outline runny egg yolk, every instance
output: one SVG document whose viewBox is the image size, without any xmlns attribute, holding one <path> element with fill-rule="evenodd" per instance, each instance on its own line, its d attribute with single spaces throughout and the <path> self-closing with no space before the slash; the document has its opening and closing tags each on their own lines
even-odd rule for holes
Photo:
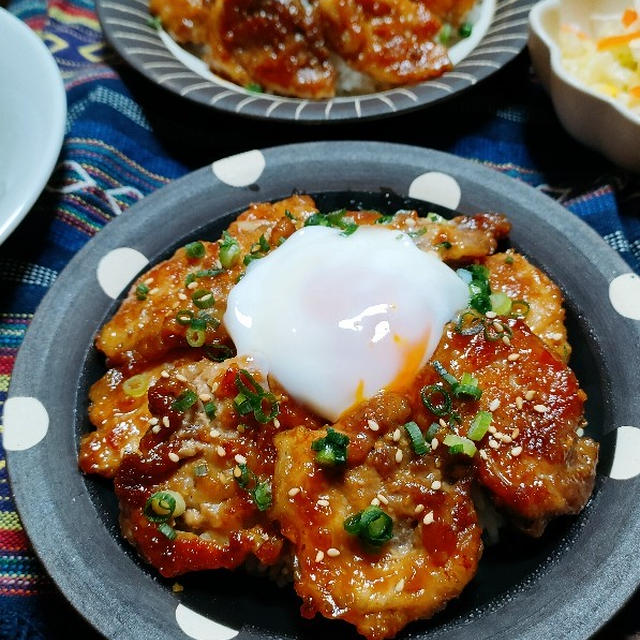
<svg viewBox="0 0 640 640">
<path fill-rule="evenodd" d="M 420 251 L 407 235 L 396 230 L 364 226 L 348 237 L 337 229 L 315 226 L 298 230 L 281 246 L 265 257 L 250 264 L 244 277 L 230 292 L 224 323 L 240 354 L 257 358 L 290 394 L 327 420 L 334 421 L 346 410 L 384 388 L 400 390 L 408 386 L 435 350 L 447 321 L 469 303 L 468 286 L 434 254 Z"/>
</svg>

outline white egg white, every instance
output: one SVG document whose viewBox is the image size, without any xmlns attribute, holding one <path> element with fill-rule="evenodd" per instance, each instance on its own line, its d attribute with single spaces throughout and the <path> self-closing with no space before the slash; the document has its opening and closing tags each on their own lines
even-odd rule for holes
<svg viewBox="0 0 640 640">
<path fill-rule="evenodd" d="M 230 292 L 224 323 L 240 354 L 258 357 L 287 392 L 326 419 L 334 421 L 347 409 L 384 388 L 400 388 L 411 381 L 435 350 L 446 323 L 469 302 L 468 286 L 434 254 L 420 251 L 405 233 L 381 227 L 364 226 L 348 237 L 337 229 L 312 225 L 297 231 L 269 255 L 250 264 L 244 277 Z"/>
</svg>

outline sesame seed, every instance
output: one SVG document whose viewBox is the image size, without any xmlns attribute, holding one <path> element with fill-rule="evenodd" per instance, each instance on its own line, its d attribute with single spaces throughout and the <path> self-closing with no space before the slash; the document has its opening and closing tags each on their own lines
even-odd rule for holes
<svg viewBox="0 0 640 640">
<path fill-rule="evenodd" d="M 439 444 L 439 441 L 435 438 L 433 438 L 431 442 L 431 446 L 432 450 L 436 450 Z"/>
<path fill-rule="evenodd" d="M 503 335 L 505 336 L 502 336 L 502 341 L 505 345 L 510 346 L 511 342 L 509 337 L 507 335 Z"/>
<path fill-rule="evenodd" d="M 330 504 L 328 500 L 324 499 L 320 499 L 315 503 L 319 506 L 324 507 L 328 507 Z"/>
<path fill-rule="evenodd" d="M 315 559 L 316 562 L 321 562 L 324 558 L 325 553 L 321 550 L 318 550 Z"/>
<path fill-rule="evenodd" d="M 504 332 L 504 327 L 499 321 L 495 320 L 494 320 L 492 324 L 492 325 L 496 331 L 500 333 Z"/>
<path fill-rule="evenodd" d="M 497 399 L 492 400 L 490 404 L 489 405 L 489 409 L 491 412 L 495 411 L 499 408 L 501 403 L 500 399 L 496 398 Z"/>
<path fill-rule="evenodd" d="M 379 431 L 380 428 L 378 423 L 374 420 L 368 420 L 368 426 L 371 431 L 375 432 Z"/>
<path fill-rule="evenodd" d="M 235 466 L 237 467 L 234 467 L 233 474 L 235 478 L 240 478 L 242 474 L 242 472 L 239 466 Z"/>
<path fill-rule="evenodd" d="M 518 353 L 513 353 L 508 355 L 507 360 L 512 362 L 516 361 L 520 358 L 520 354 Z"/>
<path fill-rule="evenodd" d="M 515 400 L 515 403 L 518 410 L 521 410 L 523 407 L 523 398 L 519 396 L 517 396 Z"/>
<path fill-rule="evenodd" d="M 392 439 L 394 442 L 398 442 L 400 440 L 401 436 L 401 432 L 399 428 L 398 428 L 393 432 Z"/>
<path fill-rule="evenodd" d="M 575 431 L 579 438 L 580 437 L 584 436 L 584 430 L 583 428 L 579 428 Z"/>
<path fill-rule="evenodd" d="M 432 483 L 431 488 L 434 490 L 440 490 L 442 486 L 442 484 L 440 480 L 434 480 Z"/>
<path fill-rule="evenodd" d="M 193 290 L 198 287 L 198 283 L 194 281 L 194 282 L 189 283 L 187 286 L 188 289 Z"/>
<path fill-rule="evenodd" d="M 534 405 L 533 410 L 539 413 L 545 413 L 549 410 L 547 406 L 540 404 L 536 405 Z"/>
<path fill-rule="evenodd" d="M 216 452 L 218 456 L 223 457 L 227 454 L 226 453 L 225 449 L 221 446 L 220 445 L 216 448 Z"/>
<path fill-rule="evenodd" d="M 332 548 L 334 547 L 327 549 L 327 550 L 326 554 L 330 557 L 337 557 L 340 555 L 340 551 L 336 548 Z"/>
<path fill-rule="evenodd" d="M 502 438 L 502 442 L 508 444 L 512 442 L 512 438 L 509 435 L 503 434 Z"/>
<path fill-rule="evenodd" d="M 402 462 L 403 458 L 403 453 L 401 449 L 397 449 L 395 455 L 395 459 L 396 463 L 400 464 Z"/>
<path fill-rule="evenodd" d="M 157 417 L 153 417 L 149 420 L 149 424 L 152 425 L 157 425 L 159 421 Z"/>
<path fill-rule="evenodd" d="M 148 286 L 152 284 L 154 281 L 153 277 L 150 277 L 144 280 L 144 284 Z"/>
<path fill-rule="evenodd" d="M 238 464 L 243 465 L 241 464 L 246 464 L 247 460 L 246 457 L 240 454 L 236 454 L 234 457 L 234 459 Z"/>
<path fill-rule="evenodd" d="M 492 311 L 487 311 L 485 314 L 485 316 L 489 319 L 493 319 L 497 317 L 497 316 L 496 312 Z"/>
<path fill-rule="evenodd" d="M 168 428 L 170 427 L 170 422 L 168 416 L 164 416 L 162 419 L 162 422 L 165 427 Z"/>
<path fill-rule="evenodd" d="M 169 373 L 165 370 L 163 370 L 162 372 L 161 370 L 160 376 L 164 378 L 168 378 L 170 377 Z"/>
<path fill-rule="evenodd" d="M 553 340 L 554 341 L 559 341 L 563 339 L 563 334 L 560 332 L 554 332 L 556 333 L 552 333 L 548 334 L 549 339 Z"/>
<path fill-rule="evenodd" d="M 488 455 L 485 449 L 480 449 L 479 452 L 480 457 L 484 460 L 486 460 L 488 459 Z"/>
<path fill-rule="evenodd" d="M 510 452 L 512 456 L 516 457 L 520 455 L 521 454 L 523 449 L 522 446 L 518 446 L 513 448 L 512 448 Z"/>
<path fill-rule="evenodd" d="M 281 424 L 279 420 L 276 417 L 275 419 L 274 417 L 273 422 L 275 428 L 280 428 Z"/>
<path fill-rule="evenodd" d="M 138 323 L 138 328 L 142 329 L 144 328 L 144 324 L 142 323 Z"/>
<path fill-rule="evenodd" d="M 173 462 L 177 462 L 180 460 L 179 456 L 175 453 L 174 452 L 170 452 L 168 455 L 169 459 Z"/>
<path fill-rule="evenodd" d="M 178 298 L 182 301 L 186 301 L 188 298 L 184 293 L 180 292 L 178 294 Z"/>
<path fill-rule="evenodd" d="M 404 588 L 405 584 L 405 581 L 406 580 L 402 579 L 395 585 L 394 589 L 397 593 L 401 593 Z"/>
<path fill-rule="evenodd" d="M 423 504 L 419 504 L 415 506 L 414 513 L 416 514 L 420 514 L 423 510 L 424 512 L 425 507 Z"/>
<path fill-rule="evenodd" d="M 294 497 L 300 492 L 300 488 L 298 487 L 293 487 L 288 492 L 288 494 L 290 497 Z"/>
<path fill-rule="evenodd" d="M 489 446 L 494 449 L 498 449 L 499 447 L 499 442 L 495 440 L 491 439 L 489 441 Z"/>
<path fill-rule="evenodd" d="M 527 390 L 525 394 L 525 398 L 527 401 L 531 401 L 535 396 L 536 395 L 536 391 L 534 390 Z"/>
<path fill-rule="evenodd" d="M 153 288 L 149 291 L 149 295 L 153 295 L 157 294 L 160 290 L 158 287 L 154 287 L 156 288 Z"/>
<path fill-rule="evenodd" d="M 176 379 L 182 382 L 187 382 L 187 378 L 182 374 L 176 374 Z"/>
<path fill-rule="evenodd" d="M 447 428 L 448 425 L 447 425 L 446 421 L 442 418 L 440 418 L 439 421 L 440 426 L 444 428 Z"/>
<path fill-rule="evenodd" d="M 489 433 L 494 434 L 498 433 L 497 432 L 497 430 L 495 426 L 491 425 L 488 428 Z"/>
<path fill-rule="evenodd" d="M 213 297 L 211 293 L 208 293 L 206 294 L 200 298 L 200 301 L 203 302 L 207 302 Z"/>
<path fill-rule="evenodd" d="M 514 428 L 511 433 L 511 437 L 512 439 L 516 439 L 519 436 L 520 432 L 519 428 Z"/>
<path fill-rule="evenodd" d="M 220 431 L 216 428 L 212 428 L 209 433 L 210 437 L 215 438 L 213 437 L 217 437 L 220 435 Z"/>
<path fill-rule="evenodd" d="M 371 500 L 370 504 L 373 506 L 379 506 L 380 504 L 380 500 L 376 497 L 375 497 Z"/>
<path fill-rule="evenodd" d="M 424 517 L 422 521 L 424 525 L 428 525 L 434 522 L 434 516 L 432 511 L 429 511 Z"/>
<path fill-rule="evenodd" d="M 415 227 L 416 223 L 416 221 L 412 218 L 407 217 L 404 222 L 406 226 L 411 228 Z"/>
<path fill-rule="evenodd" d="M 378 500 L 382 503 L 386 505 L 390 504 L 389 503 L 389 501 L 383 494 L 379 493 L 377 495 Z"/>
<path fill-rule="evenodd" d="M 151 431 L 155 434 L 159 433 L 161 429 L 159 425 L 158 426 L 157 424 L 152 427 Z"/>
<path fill-rule="evenodd" d="M 212 397 L 211 394 L 207 393 L 200 393 L 198 397 L 202 402 L 206 402 L 210 401 Z"/>
</svg>

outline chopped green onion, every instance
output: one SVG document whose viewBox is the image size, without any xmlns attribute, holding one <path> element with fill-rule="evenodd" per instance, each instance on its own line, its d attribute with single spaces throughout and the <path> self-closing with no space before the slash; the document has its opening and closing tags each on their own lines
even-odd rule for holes
<svg viewBox="0 0 640 640">
<path fill-rule="evenodd" d="M 375 223 L 378 224 L 387 224 L 393 222 L 395 216 L 391 215 L 383 215 L 381 214 L 379 218 L 376 219 Z"/>
<path fill-rule="evenodd" d="M 451 398 L 449 394 L 441 385 L 435 384 L 421 388 L 420 395 L 423 403 L 426 408 L 435 415 L 439 417 L 442 417 L 450 413 L 452 406 Z M 437 401 L 439 395 L 441 398 L 441 402 Z"/>
<path fill-rule="evenodd" d="M 254 477 L 254 475 L 249 469 L 247 465 L 245 463 L 237 465 L 240 472 L 239 476 L 234 475 L 235 480 L 241 488 L 246 489 L 251 481 Z"/>
<path fill-rule="evenodd" d="M 205 248 L 202 242 L 197 241 L 187 244 L 185 247 L 186 254 L 188 258 L 197 259 L 204 257 L 205 253 Z"/>
<path fill-rule="evenodd" d="M 457 379 L 446 370 L 442 364 L 438 361 L 433 361 L 432 365 L 438 374 L 448 383 L 454 388 L 458 383 Z"/>
<path fill-rule="evenodd" d="M 474 441 L 479 441 L 485 436 L 492 420 L 492 413 L 485 411 L 480 411 L 475 415 L 467 434 L 468 438 Z"/>
<path fill-rule="evenodd" d="M 222 362 L 225 360 L 234 356 L 234 351 L 228 346 L 223 344 L 213 343 L 214 344 L 207 345 L 204 349 L 204 355 L 210 360 L 214 362 Z"/>
<path fill-rule="evenodd" d="M 452 29 L 450 24 L 444 23 L 441 28 L 437 35 L 438 42 L 444 46 L 446 46 L 449 44 L 452 34 Z"/>
<path fill-rule="evenodd" d="M 225 270 L 222 269 L 207 269 L 194 272 L 188 274 L 185 280 L 185 287 L 199 279 L 206 278 L 211 278 L 215 277 L 220 274 Z"/>
<path fill-rule="evenodd" d="M 474 456 L 477 450 L 476 445 L 469 439 L 453 434 L 447 434 L 442 442 L 449 447 L 449 452 L 453 454 L 461 453 L 470 457 Z"/>
<path fill-rule="evenodd" d="M 136 290 L 136 295 L 137 299 L 141 301 L 146 300 L 147 296 L 149 292 L 149 288 L 146 284 L 142 283 L 141 283 L 137 285 Z"/>
<path fill-rule="evenodd" d="M 185 336 L 186 340 L 190 347 L 196 348 L 203 346 L 206 338 L 206 334 L 204 329 L 198 328 L 189 327 L 186 332 Z"/>
<path fill-rule="evenodd" d="M 430 447 L 427 443 L 417 423 L 412 421 L 405 424 L 404 427 L 408 434 L 414 451 L 416 454 L 421 456 L 430 451 Z"/>
<path fill-rule="evenodd" d="M 152 16 L 154 17 L 149 17 L 147 20 L 147 25 L 151 28 L 155 30 L 159 30 L 161 28 L 162 24 L 161 18 L 158 16 Z"/>
<path fill-rule="evenodd" d="M 190 325 L 194 317 L 193 311 L 183 309 L 178 311 L 175 318 L 178 324 L 185 326 Z"/>
<path fill-rule="evenodd" d="M 467 270 L 463 268 L 459 268 L 456 272 L 459 278 L 463 280 L 467 285 L 471 284 L 473 277 L 470 271 Z"/>
<path fill-rule="evenodd" d="M 211 419 L 215 417 L 216 411 L 216 407 L 215 403 L 211 402 L 206 402 L 208 403 L 205 403 L 203 408 L 204 408 L 205 413 L 208 418 Z"/>
<path fill-rule="evenodd" d="M 172 403 L 171 408 L 176 411 L 183 412 L 195 404 L 197 400 L 197 396 L 195 392 L 191 389 L 187 389 L 180 394 L 176 400 Z"/>
<path fill-rule="evenodd" d="M 345 217 L 347 212 L 346 209 L 341 209 L 325 214 L 317 213 L 310 216 L 305 222 L 305 226 L 325 226 L 342 229 L 343 235 L 350 235 L 357 230 L 358 226 L 355 222 L 350 221 Z"/>
<path fill-rule="evenodd" d="M 429 427 L 425 435 L 426 440 L 429 442 L 436 436 L 440 428 L 440 424 L 433 422 Z"/>
<path fill-rule="evenodd" d="M 461 381 L 454 386 L 453 392 L 456 397 L 465 396 L 470 396 L 476 400 L 480 398 L 482 394 L 482 390 L 478 386 L 478 380 L 470 374 L 465 372 L 462 376 Z"/>
<path fill-rule="evenodd" d="M 208 290 L 204 289 L 197 289 L 192 295 L 192 301 L 198 308 L 203 309 L 212 307 L 215 303 L 215 299 L 212 292 Z"/>
<path fill-rule="evenodd" d="M 263 89 L 261 85 L 259 83 L 253 82 L 249 82 L 245 87 L 247 91 L 249 91 L 255 93 L 263 93 Z"/>
<path fill-rule="evenodd" d="M 514 258 L 511 256 L 507 256 L 504 261 L 506 263 L 504 264 L 512 265 L 514 262 Z"/>
<path fill-rule="evenodd" d="M 390 540 L 393 536 L 393 523 L 392 518 L 379 507 L 375 506 L 368 506 L 367 508 L 345 519 L 343 526 L 346 532 L 352 535 L 356 535 L 364 542 L 375 547 L 380 547 Z"/>
<path fill-rule="evenodd" d="M 530 309 L 530 305 L 526 301 L 522 300 L 514 300 L 512 303 L 510 316 L 514 318 L 526 318 L 529 313 Z"/>
<path fill-rule="evenodd" d="M 127 379 L 122 385 L 122 389 L 127 396 L 134 397 L 140 397 L 145 395 L 148 391 L 150 378 L 148 374 L 137 374 Z"/>
<path fill-rule="evenodd" d="M 492 342 L 500 340 L 505 336 L 509 337 L 513 334 L 510 328 L 506 323 L 499 322 L 498 324 L 502 326 L 502 330 L 498 330 L 493 322 L 484 322 L 484 335 L 486 340 Z"/>
<path fill-rule="evenodd" d="M 507 315 L 510 313 L 512 306 L 512 301 L 504 292 L 500 292 L 490 294 L 491 310 L 500 315 Z"/>
<path fill-rule="evenodd" d="M 470 22 L 465 22 L 460 25 L 458 32 L 461 38 L 467 38 L 471 35 L 473 30 L 473 26 Z"/>
<path fill-rule="evenodd" d="M 347 463 L 347 447 L 349 443 L 349 437 L 344 434 L 335 431 L 332 427 L 328 427 L 326 436 L 313 441 L 311 445 L 311 449 L 316 452 L 315 460 L 321 465 L 331 467 Z"/>
<path fill-rule="evenodd" d="M 194 466 L 194 476 L 197 477 L 204 477 L 208 475 L 208 466 L 206 462 L 202 462 Z"/>
<path fill-rule="evenodd" d="M 256 486 L 251 492 L 252 498 L 259 511 L 265 511 L 271 506 L 272 500 L 271 486 L 269 481 L 258 482 Z"/>
<path fill-rule="evenodd" d="M 181 494 L 175 491 L 159 491 L 150 496 L 146 502 L 143 511 L 146 518 L 152 522 L 166 522 L 172 517 L 176 517 L 182 515 L 185 510 L 185 503 Z"/>
<path fill-rule="evenodd" d="M 468 310 L 461 313 L 458 318 L 456 325 L 456 331 L 461 334 L 467 336 L 474 335 L 482 331 L 486 320 L 476 312 L 472 310 Z"/>
<path fill-rule="evenodd" d="M 253 412 L 255 419 L 260 423 L 265 424 L 272 421 L 279 414 L 279 404 L 273 394 L 264 390 L 255 380 L 247 370 L 241 370 L 236 376 L 235 384 L 239 392 L 234 401 L 239 412 L 243 415 Z M 262 408 L 265 402 L 268 408 L 268 413 Z M 243 381 L 243 377 L 248 380 L 250 387 Z"/>
<path fill-rule="evenodd" d="M 451 243 L 447 241 L 443 241 L 434 245 L 436 248 L 443 249 L 447 250 L 452 248 L 452 244 Z"/>
<path fill-rule="evenodd" d="M 158 526 L 158 531 L 170 540 L 173 541 L 176 537 L 176 532 L 169 524 L 165 522 Z"/>
<path fill-rule="evenodd" d="M 191 327 L 195 329 L 200 329 L 205 330 L 209 326 L 215 329 L 220 325 L 220 321 L 216 318 L 210 314 L 203 310 L 198 312 L 198 316 L 191 321 Z"/>
<path fill-rule="evenodd" d="M 286 209 L 284 213 L 286 217 L 293 221 L 296 221 L 296 219 L 288 209 Z"/>
<path fill-rule="evenodd" d="M 447 223 L 448 221 L 442 216 L 434 212 L 430 212 L 426 215 L 426 219 L 430 222 L 439 223 Z"/>
<path fill-rule="evenodd" d="M 236 265 L 240 259 L 241 249 L 236 239 L 225 230 L 222 235 L 222 241 L 220 245 L 219 258 L 222 265 L 225 269 Z"/>
</svg>

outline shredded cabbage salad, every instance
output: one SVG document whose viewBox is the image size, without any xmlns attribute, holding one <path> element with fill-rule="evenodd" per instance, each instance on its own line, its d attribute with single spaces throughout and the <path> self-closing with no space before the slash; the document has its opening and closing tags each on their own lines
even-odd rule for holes
<svg viewBox="0 0 640 640">
<path fill-rule="evenodd" d="M 634 0 L 634 4 L 618 14 L 592 14 L 589 19 L 591 29 L 589 33 L 573 24 L 565 23 L 560 27 L 559 41 L 563 64 L 566 70 L 584 84 L 595 91 L 618 101 L 640 116 L 640 0 Z"/>
</svg>

